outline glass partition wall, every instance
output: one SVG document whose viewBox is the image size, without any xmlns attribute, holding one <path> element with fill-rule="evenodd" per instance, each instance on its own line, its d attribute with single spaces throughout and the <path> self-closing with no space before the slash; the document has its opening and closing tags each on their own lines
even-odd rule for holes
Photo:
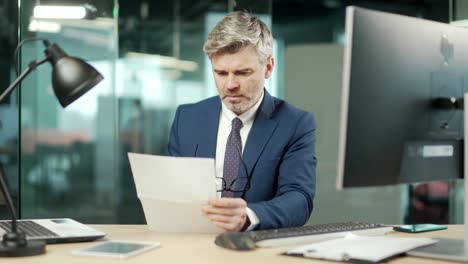
<svg viewBox="0 0 468 264">
<path fill-rule="evenodd" d="M 268 12 L 271 8 L 268 0 L 261 4 L 245 2 L 224 1 L 153 1 L 75 0 L 71 1 L 41 0 L 21 0 L 20 40 L 28 38 L 48 39 L 58 44 L 69 54 L 86 59 L 103 74 L 105 80 L 67 108 L 63 110 L 54 97 L 51 87 L 51 68 L 48 64 L 40 67 L 23 82 L 19 98 L 20 142 L 20 162 L 19 193 L 21 218 L 70 217 L 86 223 L 145 223 L 144 216 L 136 194 L 127 156 L 128 152 L 146 153 L 164 155 L 170 127 L 176 107 L 180 104 L 198 101 L 216 93 L 207 61 L 201 49 L 208 31 L 216 23 L 211 19 L 221 17 L 229 11 L 240 9 L 248 9 L 263 16 L 271 22 Z M 33 41 L 23 45 L 20 55 L 20 62 L 22 69 L 31 61 L 44 57 L 42 41 Z M 53 12 L 50 5 L 83 8 L 85 15 L 78 18 L 71 14 Z M 39 6 L 43 11 L 41 15 L 36 12 Z"/>
<path fill-rule="evenodd" d="M 87 222 L 100 223 L 114 221 L 119 174 L 117 168 L 118 136 L 115 132 L 117 115 L 116 78 L 118 60 L 117 21 L 118 12 L 115 0 L 93 1 L 33 1 L 21 0 L 20 35 L 21 40 L 33 38 L 46 39 L 57 44 L 70 55 L 82 58 L 98 69 L 104 77 L 103 81 L 74 103 L 64 109 L 59 104 L 54 95 L 51 84 L 51 67 L 48 63 L 41 66 L 23 81 L 19 97 L 20 109 L 20 213 L 22 218 L 37 218 L 68 217 Z M 30 61 L 45 57 L 43 41 L 29 41 L 22 46 L 20 54 L 21 68 L 25 68 Z"/>
</svg>

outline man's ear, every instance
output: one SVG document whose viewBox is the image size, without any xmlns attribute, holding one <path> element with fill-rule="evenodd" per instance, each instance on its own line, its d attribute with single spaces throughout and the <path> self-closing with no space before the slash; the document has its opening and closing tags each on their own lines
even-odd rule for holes
<svg viewBox="0 0 468 264">
<path fill-rule="evenodd" d="M 271 75 L 274 68 L 274 64 L 275 62 L 273 57 L 271 56 L 269 57 L 268 57 L 266 62 L 265 69 L 265 79 L 268 79 Z"/>
</svg>

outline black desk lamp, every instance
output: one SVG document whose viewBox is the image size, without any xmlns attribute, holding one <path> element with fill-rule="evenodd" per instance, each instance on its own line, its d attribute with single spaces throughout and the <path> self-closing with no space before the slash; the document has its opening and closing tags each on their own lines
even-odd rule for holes
<svg viewBox="0 0 468 264">
<path fill-rule="evenodd" d="M 36 61 L 30 62 L 28 66 L 17 78 L 0 96 L 0 102 L 6 96 L 30 73 L 38 66 L 47 61 L 51 63 L 53 68 L 52 75 L 52 83 L 55 94 L 62 107 L 66 107 L 77 99 L 101 81 L 103 77 L 99 72 L 86 62 L 79 58 L 68 56 L 57 44 L 51 44 L 46 40 L 42 40 L 46 47 L 45 51 L 46 57 Z M 27 241 L 25 234 L 17 229 L 17 218 L 15 209 L 4 178 L 5 174 L 3 168 L 0 166 L 0 187 L 5 199 L 12 218 L 11 227 L 11 231 L 4 234 L 2 242 L 0 244 L 0 257 L 32 256 L 45 253 L 45 241 Z M 18 47 L 22 44 L 21 42 Z"/>
</svg>

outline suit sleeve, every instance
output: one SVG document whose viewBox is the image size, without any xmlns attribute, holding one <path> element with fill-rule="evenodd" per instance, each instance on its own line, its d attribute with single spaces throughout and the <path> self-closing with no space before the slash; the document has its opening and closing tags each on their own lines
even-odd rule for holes
<svg viewBox="0 0 468 264">
<path fill-rule="evenodd" d="M 278 185 L 275 197 L 271 200 L 255 203 L 249 203 L 248 207 L 254 211 L 259 218 L 260 222 L 258 229 L 268 229 L 304 225 L 309 218 L 313 208 L 313 201 L 315 193 L 315 186 L 316 178 L 315 171 L 317 162 L 315 156 L 315 133 L 316 127 L 312 114 L 306 113 L 298 120 L 295 132 L 288 145 L 279 168 Z"/>
<path fill-rule="evenodd" d="M 171 127 L 171 133 L 170 131 L 169 141 L 166 153 L 169 156 L 181 156 L 180 151 L 179 133 L 178 132 L 179 128 L 179 124 L 180 112 L 181 107 L 179 106 L 176 111 L 175 117 Z"/>
</svg>

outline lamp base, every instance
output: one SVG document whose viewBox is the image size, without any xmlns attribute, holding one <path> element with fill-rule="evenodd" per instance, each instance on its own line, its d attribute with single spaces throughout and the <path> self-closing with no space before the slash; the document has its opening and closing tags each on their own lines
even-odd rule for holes
<svg viewBox="0 0 468 264">
<path fill-rule="evenodd" d="M 15 257 L 32 256 L 37 255 L 44 254 L 46 250 L 45 245 L 47 244 L 43 241 L 28 241 L 28 242 L 25 246 L 11 247 L 0 244 L 0 257 Z"/>
<path fill-rule="evenodd" d="M 46 249 L 45 247 L 46 245 L 45 241 L 37 240 L 31 241 L 27 241 L 24 233 L 20 232 L 8 232 L 3 236 L 3 240 L 0 244 L 0 257 L 19 257 L 39 255 L 45 253 Z"/>
</svg>

